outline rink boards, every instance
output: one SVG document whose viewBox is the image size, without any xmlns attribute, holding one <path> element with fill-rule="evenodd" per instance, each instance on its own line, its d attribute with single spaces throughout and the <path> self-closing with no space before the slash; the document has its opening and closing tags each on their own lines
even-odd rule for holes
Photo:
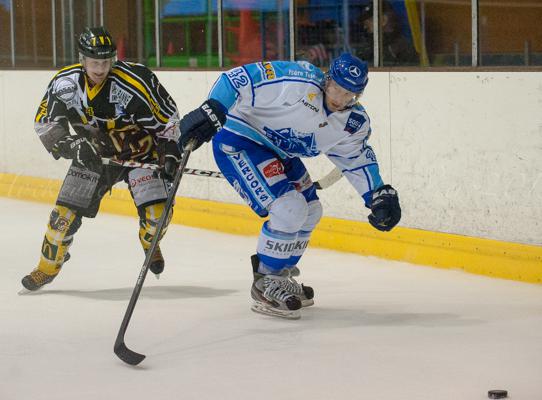
<svg viewBox="0 0 542 400">
<path fill-rule="evenodd" d="M 320 194 L 326 215 L 315 234 L 312 245 L 441 267 L 462 269 L 469 272 L 530 282 L 542 282 L 542 156 L 542 115 L 539 110 L 542 99 L 542 77 L 537 72 L 371 72 L 369 85 L 362 100 L 371 118 L 373 132 L 371 143 L 378 157 L 383 178 L 398 189 L 403 209 L 401 227 L 388 234 L 374 231 L 366 222 L 367 211 L 356 192 L 343 179 Z M 54 162 L 44 150 L 33 130 L 34 112 L 54 71 L 0 71 L 0 195 L 16 198 L 53 202 L 68 165 L 65 161 Z M 243 234 L 257 234 L 260 223 L 241 202 L 237 194 L 221 179 L 186 176 L 181 186 L 174 222 Z M 217 71 L 158 71 L 158 76 L 177 102 L 182 114 L 200 104 L 218 75 Z M 126 190 L 119 188 L 103 204 L 103 211 L 135 214 Z M 209 146 L 204 146 L 191 157 L 189 167 L 216 170 Z M 306 162 L 314 180 L 324 175 L 333 167 L 324 156 Z"/>
</svg>

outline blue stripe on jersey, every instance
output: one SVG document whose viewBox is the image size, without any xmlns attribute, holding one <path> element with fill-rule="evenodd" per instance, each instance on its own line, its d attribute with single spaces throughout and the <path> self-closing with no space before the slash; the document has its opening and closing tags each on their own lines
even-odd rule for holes
<svg viewBox="0 0 542 400">
<path fill-rule="evenodd" d="M 235 102 L 239 95 L 239 92 L 233 86 L 227 77 L 223 73 L 215 83 L 209 94 L 208 98 L 213 98 L 217 100 L 227 108 L 229 109 Z"/>
<path fill-rule="evenodd" d="M 329 157 L 336 157 L 340 158 L 345 159 L 345 157 L 339 156 L 341 155 L 331 154 L 325 154 Z M 362 153 L 361 151 L 359 155 L 358 155 L 346 158 L 346 159 L 355 159 L 359 157 Z"/>
<path fill-rule="evenodd" d="M 373 185 L 372 190 L 375 190 L 383 186 L 383 182 L 379 172 L 379 168 L 377 163 L 373 163 L 366 166 L 365 165 L 365 170 L 369 170 L 368 171 L 371 177 L 372 183 Z"/>
<path fill-rule="evenodd" d="M 249 79 L 251 83 L 252 100 L 251 105 L 253 108 L 255 99 L 254 83 L 253 78 L 246 67 L 245 66 L 241 67 L 244 69 L 247 74 Z"/>
<path fill-rule="evenodd" d="M 383 182 L 379 172 L 379 168 L 377 163 L 372 163 L 370 164 L 350 169 L 346 169 L 341 172 L 354 172 L 360 170 L 365 174 L 368 184 L 370 190 L 374 190 L 377 189 L 383 185 Z"/>
<path fill-rule="evenodd" d="M 345 172 L 354 172 L 361 169 L 373 166 L 377 166 L 378 169 L 378 164 L 376 163 L 370 163 L 372 164 L 367 164 L 357 167 L 349 169 L 346 169 L 342 171 Z"/>
</svg>

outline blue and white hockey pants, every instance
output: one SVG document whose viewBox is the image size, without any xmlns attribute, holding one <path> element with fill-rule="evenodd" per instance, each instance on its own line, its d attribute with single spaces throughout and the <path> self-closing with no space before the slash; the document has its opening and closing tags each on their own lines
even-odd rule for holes
<svg viewBox="0 0 542 400">
<path fill-rule="evenodd" d="M 263 225 L 257 244 L 257 253 L 264 266 L 270 273 L 279 274 L 285 268 L 290 268 L 296 265 L 307 247 L 312 232 L 322 216 L 322 207 L 317 195 L 316 190 L 304 165 L 299 158 L 280 159 L 271 149 L 223 129 L 213 139 L 213 150 L 216 163 L 228 181 L 255 213 L 262 217 L 270 217 Z"/>
</svg>

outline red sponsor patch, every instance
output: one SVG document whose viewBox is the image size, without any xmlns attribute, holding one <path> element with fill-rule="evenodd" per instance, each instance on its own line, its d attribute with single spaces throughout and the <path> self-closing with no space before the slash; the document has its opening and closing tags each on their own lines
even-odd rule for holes
<svg viewBox="0 0 542 400">
<path fill-rule="evenodd" d="M 146 176 L 142 176 L 135 179 L 130 179 L 130 186 L 133 187 L 140 185 L 148 181 L 152 180 L 152 175 L 144 175 Z"/>
<path fill-rule="evenodd" d="M 263 168 L 263 172 L 266 178 L 271 178 L 275 176 L 280 175 L 284 173 L 284 167 L 282 163 L 278 160 L 275 160 Z"/>
</svg>

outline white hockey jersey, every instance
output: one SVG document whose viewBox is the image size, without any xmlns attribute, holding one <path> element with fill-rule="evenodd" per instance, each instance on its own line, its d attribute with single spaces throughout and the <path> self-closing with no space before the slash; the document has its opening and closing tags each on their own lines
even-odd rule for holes
<svg viewBox="0 0 542 400">
<path fill-rule="evenodd" d="M 375 155 L 367 141 L 371 133 L 370 120 L 364 108 L 358 104 L 348 110 L 331 113 L 325 106 L 323 86 L 325 77 L 321 70 L 307 62 L 274 61 L 250 64 L 235 68 L 222 74 L 212 88 L 209 97 L 219 101 L 228 108 L 228 117 L 225 128 L 238 135 L 246 137 L 273 150 L 280 158 L 295 157 L 313 157 L 323 153 L 339 168 L 369 206 L 372 191 L 383 185 Z"/>
</svg>

